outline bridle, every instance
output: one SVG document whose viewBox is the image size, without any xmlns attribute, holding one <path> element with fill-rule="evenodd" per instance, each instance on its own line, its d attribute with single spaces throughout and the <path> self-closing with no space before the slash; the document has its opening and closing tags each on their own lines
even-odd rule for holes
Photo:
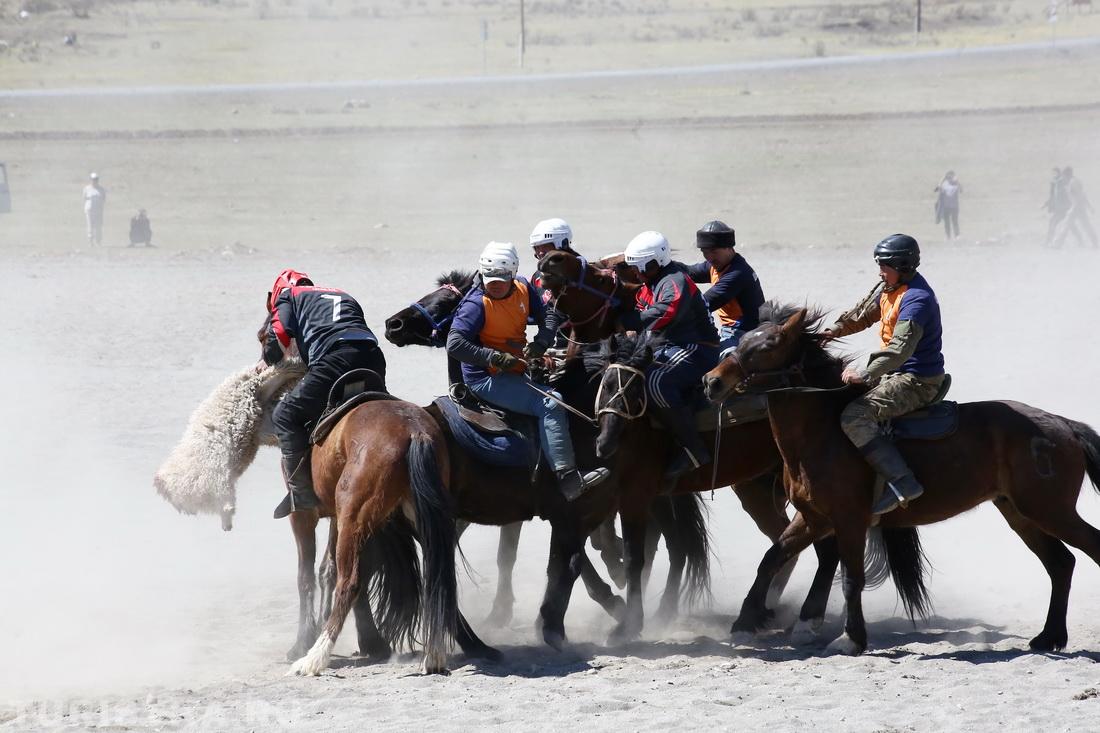
<svg viewBox="0 0 1100 733">
<path fill-rule="evenodd" d="M 776 385 L 765 387 L 756 387 L 764 391 L 775 389 L 784 389 L 799 386 L 805 386 L 806 382 L 804 372 L 806 353 L 804 349 L 798 361 L 790 366 L 778 369 L 758 371 L 748 374 L 743 367 L 735 350 L 724 358 L 734 361 L 744 378 L 733 387 L 733 392 L 740 393 L 748 392 L 752 385 L 762 379 L 776 378 Z M 796 377 L 799 384 L 794 383 Z"/>
<path fill-rule="evenodd" d="M 606 368 L 604 376 L 597 391 L 595 403 L 597 407 L 596 418 L 603 414 L 614 414 L 629 420 L 640 418 L 645 414 L 648 402 L 648 396 L 644 388 L 645 375 L 643 371 L 625 364 L 611 363 Z M 643 381 L 642 397 L 637 412 L 631 411 L 629 402 L 626 398 L 626 392 L 634 381 L 639 378 Z M 616 386 L 615 391 L 602 407 L 604 386 L 608 371 L 614 371 L 616 378 Z M 622 397 L 624 408 L 620 409 L 614 406 L 614 402 Z M 624 371 L 629 374 L 624 383 L 623 375 Z"/>
<path fill-rule="evenodd" d="M 579 274 L 575 280 L 566 282 L 552 302 L 552 307 L 556 308 L 559 301 L 572 287 L 597 296 L 603 301 L 602 305 L 589 316 L 579 321 L 571 319 L 560 326 L 564 331 L 567 327 L 574 333 L 577 326 L 582 326 L 595 321 L 597 326 L 603 326 L 609 312 L 620 307 L 622 301 L 617 295 L 621 284 L 617 274 L 612 270 L 604 270 L 612 280 L 613 286 L 610 295 L 585 282 L 585 276 L 588 266 L 587 260 L 582 256 L 578 255 L 580 266 Z M 579 345 L 587 344 L 570 339 L 570 341 Z"/>
<path fill-rule="evenodd" d="M 410 304 L 410 307 L 422 315 L 432 326 L 432 332 L 429 338 L 431 345 L 439 347 L 445 346 L 445 341 L 442 336 L 450 326 L 457 310 L 457 306 L 445 316 L 437 320 L 424 305 L 417 301 Z M 465 297 L 465 293 L 453 284 L 446 283 L 422 298 L 423 300 L 442 290 L 447 290 L 459 296 L 460 299 Z"/>
</svg>

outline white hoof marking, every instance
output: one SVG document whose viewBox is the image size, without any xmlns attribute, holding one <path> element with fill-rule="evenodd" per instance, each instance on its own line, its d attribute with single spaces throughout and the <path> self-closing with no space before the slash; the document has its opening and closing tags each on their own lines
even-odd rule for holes
<svg viewBox="0 0 1100 733">
<path fill-rule="evenodd" d="M 824 618 L 815 618 L 806 620 L 798 620 L 793 627 L 791 634 L 791 640 L 794 645 L 806 645 L 814 643 L 817 640 L 819 632 L 824 622 Z"/>
<path fill-rule="evenodd" d="M 826 652 L 852 656 L 856 656 L 862 653 L 862 648 L 845 633 L 827 645 Z"/>
<path fill-rule="evenodd" d="M 292 665 L 288 675 L 317 676 L 328 666 L 330 660 L 334 642 L 327 633 L 323 633 L 307 654 Z"/>
</svg>

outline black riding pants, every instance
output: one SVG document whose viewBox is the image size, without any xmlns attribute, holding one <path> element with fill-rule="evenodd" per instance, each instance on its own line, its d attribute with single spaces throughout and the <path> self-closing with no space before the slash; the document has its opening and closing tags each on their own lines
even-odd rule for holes
<svg viewBox="0 0 1100 733">
<path fill-rule="evenodd" d="M 273 419 L 283 455 L 290 455 L 308 450 L 310 432 L 327 405 L 329 393 L 336 380 L 349 371 L 359 368 L 371 369 L 385 379 L 386 363 L 383 353 L 374 343 L 367 341 L 346 341 L 336 343 L 328 352 L 310 364 L 304 377 L 274 410 Z"/>
</svg>

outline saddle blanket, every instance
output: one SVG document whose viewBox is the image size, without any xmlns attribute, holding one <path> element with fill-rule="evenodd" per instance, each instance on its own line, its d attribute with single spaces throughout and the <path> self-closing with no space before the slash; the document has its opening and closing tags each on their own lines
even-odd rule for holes
<svg viewBox="0 0 1100 733">
<path fill-rule="evenodd" d="M 433 402 L 440 410 L 456 440 L 477 459 L 490 465 L 506 467 L 533 467 L 537 461 L 536 444 L 517 430 L 484 430 L 463 418 L 459 406 L 448 396 L 437 397 Z"/>
</svg>

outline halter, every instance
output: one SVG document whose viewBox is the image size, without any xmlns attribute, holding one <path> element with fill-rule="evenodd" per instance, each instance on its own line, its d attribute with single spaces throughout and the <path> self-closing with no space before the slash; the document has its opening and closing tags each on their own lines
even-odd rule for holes
<svg viewBox="0 0 1100 733">
<path fill-rule="evenodd" d="M 805 385 L 804 368 L 806 355 L 804 349 L 801 357 L 796 363 L 784 368 L 754 372 L 750 374 L 746 374 L 735 351 L 730 353 L 726 358 L 733 360 L 745 377 L 733 387 L 733 391 L 740 393 L 747 392 L 750 385 L 761 378 L 778 377 L 778 385 L 767 389 L 785 389 L 795 386 L 791 378 L 796 377 Z"/>
<path fill-rule="evenodd" d="M 598 389 L 595 402 L 597 409 L 597 416 L 607 413 L 614 414 L 629 420 L 640 418 L 645 414 L 648 402 L 648 396 L 644 388 L 645 374 L 639 369 L 624 364 L 612 363 L 607 366 L 607 371 L 615 371 L 617 384 L 615 393 L 608 399 L 606 405 L 601 407 L 604 384 L 602 379 Z M 629 404 L 625 396 L 627 390 L 636 378 L 641 378 L 643 382 L 642 397 L 638 411 L 632 414 L 629 410 Z M 626 410 L 621 410 L 612 406 L 615 400 L 622 397 Z M 623 382 L 622 372 L 627 372 L 631 375 Z"/>
<path fill-rule="evenodd" d="M 409 306 L 422 315 L 431 325 L 433 330 L 429 338 L 431 344 L 438 347 L 445 346 L 445 341 L 440 337 L 449 327 L 454 317 L 457 307 L 444 317 L 438 320 L 417 300 Z M 465 295 L 459 288 L 447 282 L 428 295 L 429 296 L 441 290 L 449 290 L 464 299 Z"/>
</svg>

